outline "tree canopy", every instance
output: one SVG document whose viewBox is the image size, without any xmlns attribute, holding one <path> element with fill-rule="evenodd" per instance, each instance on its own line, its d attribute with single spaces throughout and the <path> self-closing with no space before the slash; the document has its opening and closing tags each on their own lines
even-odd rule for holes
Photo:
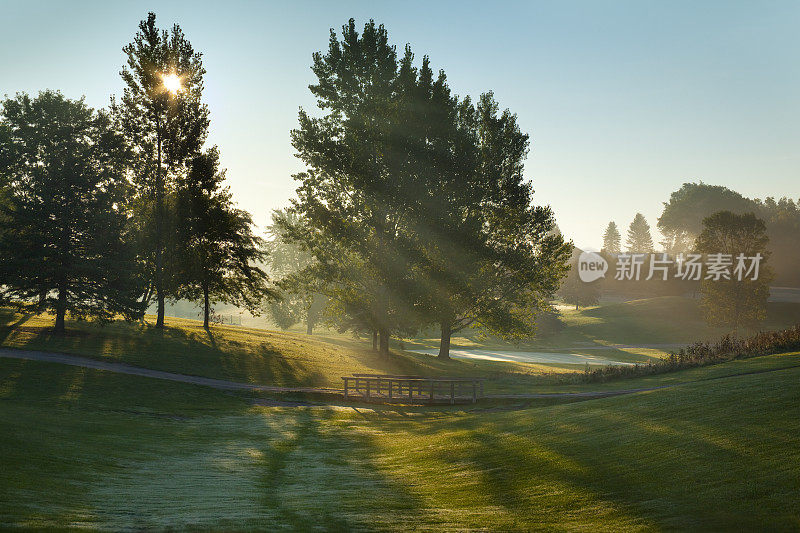
<svg viewBox="0 0 800 533">
<path fill-rule="evenodd" d="M 9 294 L 22 299 L 38 297 L 40 310 L 51 309 L 56 315 L 55 332 L 64 333 L 66 312 L 79 317 L 90 315 L 107 320 L 119 314 L 129 317 L 141 316 L 143 309 L 136 300 L 141 289 L 135 268 L 134 255 L 128 239 L 128 214 L 126 210 L 126 171 L 129 153 L 124 140 L 107 114 L 90 109 L 80 100 L 69 100 L 58 92 L 43 91 L 35 99 L 23 93 L 2 102 L 2 153 L 10 155 L 0 169 L 4 191 L 4 202 L 0 203 L 3 231 L 0 237 L 0 271 Z"/>
</svg>

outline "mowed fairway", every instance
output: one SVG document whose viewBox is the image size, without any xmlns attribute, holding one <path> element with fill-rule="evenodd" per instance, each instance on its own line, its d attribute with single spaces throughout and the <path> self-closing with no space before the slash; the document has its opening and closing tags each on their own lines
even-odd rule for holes
<svg viewBox="0 0 800 533">
<path fill-rule="evenodd" d="M 129 528 L 324 529 L 406 530 L 417 528 L 482 528 L 513 530 L 551 527 L 559 530 L 734 529 L 795 529 L 800 527 L 796 495 L 800 492 L 800 355 L 773 356 L 766 367 L 759 358 L 731 363 L 725 373 L 714 367 L 691 370 L 691 381 L 653 392 L 564 404 L 512 409 L 445 410 L 370 408 L 253 407 L 247 398 L 193 386 L 32 361 L 0 359 L 0 526 Z"/>
</svg>

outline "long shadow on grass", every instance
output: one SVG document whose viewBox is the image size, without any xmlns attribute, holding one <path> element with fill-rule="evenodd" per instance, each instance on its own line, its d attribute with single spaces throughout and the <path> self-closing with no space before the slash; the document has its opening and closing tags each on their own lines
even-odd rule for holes
<svg viewBox="0 0 800 533">
<path fill-rule="evenodd" d="M 471 427 L 477 420 L 459 423 L 459 437 L 439 446 L 432 456 L 444 469 L 455 468 L 481 478 L 480 488 L 491 504 L 503 508 L 513 520 L 531 527 L 570 527 L 593 522 L 613 527 L 652 527 L 672 529 L 787 529 L 798 522 L 792 504 L 798 485 L 794 469 L 799 457 L 798 423 L 788 413 L 798 394 L 770 394 L 763 405 L 754 405 L 731 381 L 729 393 L 718 388 L 715 397 L 696 391 L 686 396 L 678 390 L 628 398 L 636 407 L 627 408 L 625 400 L 599 400 L 570 407 L 532 413 L 549 416 L 540 419 L 519 414 L 505 416 L 500 422 Z M 763 431 L 765 409 L 777 408 L 785 414 L 772 424 L 795 426 L 795 432 L 771 432 L 767 439 Z"/>
</svg>

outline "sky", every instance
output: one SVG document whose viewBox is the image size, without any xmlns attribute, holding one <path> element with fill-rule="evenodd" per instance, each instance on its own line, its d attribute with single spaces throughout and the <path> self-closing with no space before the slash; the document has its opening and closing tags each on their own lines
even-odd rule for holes
<svg viewBox="0 0 800 533">
<path fill-rule="evenodd" d="M 297 125 L 298 108 L 316 109 L 308 85 L 315 81 L 310 69 L 312 53 L 327 49 L 330 27 L 339 31 L 351 16 L 361 28 L 370 18 L 384 25 L 398 50 L 410 43 L 418 61 L 427 53 L 434 69 L 445 69 L 453 93 L 474 97 L 491 89 L 502 106 L 517 114 L 520 127 L 532 137 L 525 173 L 535 189 L 534 202 L 552 206 L 561 231 L 581 248 L 600 248 L 605 225 L 613 219 L 624 232 L 637 211 L 643 213 L 653 228 L 671 192 L 690 180 L 727 186 L 749 197 L 800 197 L 800 8 L 799 1 L 613 1 L 487 2 L 449 1 L 359 2 L 264 2 L 72 1 L 0 0 L 0 95 L 56 88 L 72 99 L 84 96 L 91 107 L 107 107 L 110 95 L 122 93 L 123 46 L 132 40 L 140 20 L 154 10 L 160 28 L 179 23 L 196 50 L 202 51 L 206 72 L 204 97 L 211 111 L 210 144 L 218 144 L 234 198 L 262 227 L 268 224 L 271 210 L 287 206 L 297 186 L 291 175 L 303 169 L 290 144 L 289 131 Z"/>
</svg>

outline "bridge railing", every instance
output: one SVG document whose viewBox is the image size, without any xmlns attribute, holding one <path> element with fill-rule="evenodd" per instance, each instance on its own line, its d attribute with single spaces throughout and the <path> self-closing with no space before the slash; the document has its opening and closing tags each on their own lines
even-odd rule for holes
<svg viewBox="0 0 800 533">
<path fill-rule="evenodd" d="M 460 377 L 440 377 L 432 378 L 415 376 L 366 374 L 354 374 L 350 376 L 341 377 L 344 383 L 344 398 L 349 399 L 357 398 L 369 401 L 378 401 L 404 403 L 443 403 L 470 402 L 474 403 L 483 396 L 483 386 L 484 378 Z"/>
</svg>

